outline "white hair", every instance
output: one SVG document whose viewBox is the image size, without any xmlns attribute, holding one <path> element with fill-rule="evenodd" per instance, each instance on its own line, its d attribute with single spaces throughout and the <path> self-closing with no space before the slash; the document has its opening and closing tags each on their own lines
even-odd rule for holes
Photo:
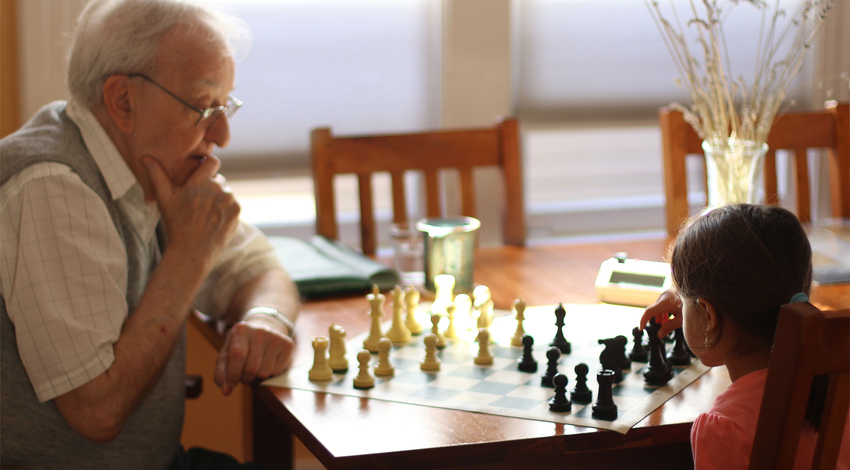
<svg viewBox="0 0 850 470">
<path fill-rule="evenodd" d="M 73 97 L 91 108 L 102 102 L 102 90 L 105 80 L 113 74 L 149 73 L 153 71 L 161 40 L 166 33 L 178 24 L 185 27 L 188 34 L 194 34 L 225 50 L 230 55 L 251 41 L 247 27 L 242 21 L 211 8 L 187 1 L 175 0 L 91 0 L 80 15 L 72 41 L 69 61 L 68 86 Z"/>
</svg>

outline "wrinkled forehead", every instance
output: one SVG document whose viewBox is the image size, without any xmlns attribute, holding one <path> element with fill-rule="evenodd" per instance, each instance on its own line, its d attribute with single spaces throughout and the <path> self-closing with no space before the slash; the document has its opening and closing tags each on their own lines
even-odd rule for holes
<svg viewBox="0 0 850 470">
<path fill-rule="evenodd" d="M 180 82 L 181 86 L 192 88 L 210 88 L 232 90 L 235 68 L 232 51 L 225 37 L 206 27 L 178 24 L 163 36 L 154 66 L 158 75 L 172 81 Z"/>
</svg>

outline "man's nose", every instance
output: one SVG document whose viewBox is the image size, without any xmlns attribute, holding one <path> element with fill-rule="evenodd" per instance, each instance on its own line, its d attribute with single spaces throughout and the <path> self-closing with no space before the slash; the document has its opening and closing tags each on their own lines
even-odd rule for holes
<svg viewBox="0 0 850 470">
<path fill-rule="evenodd" d="M 220 148 L 224 148 L 229 144 L 230 138 L 229 120 L 224 113 L 217 118 L 215 122 L 206 129 L 205 139 L 213 143 Z"/>
</svg>

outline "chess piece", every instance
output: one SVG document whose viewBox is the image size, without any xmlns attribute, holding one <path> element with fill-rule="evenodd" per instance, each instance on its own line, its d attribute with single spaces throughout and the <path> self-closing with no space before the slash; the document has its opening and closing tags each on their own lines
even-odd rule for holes
<svg viewBox="0 0 850 470">
<path fill-rule="evenodd" d="M 566 339 L 563 332 L 563 328 L 565 324 L 565 318 L 566 312 L 562 304 L 559 304 L 555 311 L 557 331 L 555 337 L 549 344 L 551 346 L 557 347 L 562 354 L 569 354 L 571 351 L 571 344 Z"/>
<path fill-rule="evenodd" d="M 456 296 L 453 302 L 456 308 L 455 311 L 455 316 L 456 328 L 461 329 L 464 331 L 470 331 L 475 324 L 473 316 L 472 301 L 468 294 L 463 293 Z"/>
<path fill-rule="evenodd" d="M 392 346 L 392 341 L 387 338 L 381 338 L 378 345 L 379 353 L 379 358 L 374 370 L 375 375 L 382 376 L 393 376 L 395 370 L 390 361 L 390 353 Z"/>
<path fill-rule="evenodd" d="M 346 332 L 340 325 L 332 324 L 329 328 L 330 346 L 329 351 L 330 351 L 328 364 L 335 373 L 343 373 L 347 371 L 349 367 L 348 360 L 346 356 L 346 345 L 344 339 L 346 336 Z"/>
<path fill-rule="evenodd" d="M 673 348 L 670 352 L 667 357 L 671 364 L 677 366 L 686 366 L 691 364 L 691 357 L 685 341 L 683 329 L 684 328 L 680 327 L 674 330 L 675 342 Z"/>
<path fill-rule="evenodd" d="M 474 358 L 474 363 L 481 365 L 492 364 L 494 356 L 490 351 L 490 334 L 488 329 L 484 328 L 479 328 L 478 339 L 479 349 L 478 353 Z"/>
<path fill-rule="evenodd" d="M 328 359 L 326 354 L 329 342 L 328 338 L 324 336 L 317 336 L 312 339 L 312 344 L 314 351 L 314 360 L 312 368 L 309 370 L 308 375 L 310 381 L 322 381 L 331 380 L 333 377 L 333 372 L 328 363 Z"/>
<path fill-rule="evenodd" d="M 547 361 L 547 370 L 541 376 L 541 386 L 550 387 L 554 387 L 553 379 L 556 374 L 558 374 L 558 364 L 561 354 L 560 349 L 552 345 L 546 353 Z"/>
<path fill-rule="evenodd" d="M 523 353 L 521 357 L 518 361 L 518 370 L 525 372 L 536 372 L 538 368 L 538 364 L 532 354 L 534 340 L 532 336 L 525 334 L 522 339 Z"/>
<path fill-rule="evenodd" d="M 664 340 L 657 335 L 661 325 L 656 322 L 655 318 L 651 318 L 646 328 L 647 333 L 649 340 L 650 359 L 647 367 L 644 373 L 644 381 L 650 385 L 664 385 L 674 376 L 672 366 L 666 362 L 664 347 Z"/>
<path fill-rule="evenodd" d="M 592 408 L 592 418 L 597 419 L 610 420 L 612 421 L 616 419 L 618 414 L 618 409 L 613 399 L 613 393 L 614 371 L 603 369 L 597 372 L 597 381 L 599 385 L 597 400 Z"/>
<path fill-rule="evenodd" d="M 401 345 L 410 341 L 411 337 L 411 333 L 405 324 L 403 313 L 404 306 L 403 299 L 404 294 L 400 286 L 396 286 L 392 291 L 392 295 L 393 321 L 390 330 L 386 333 L 386 337 L 394 344 Z"/>
<path fill-rule="evenodd" d="M 635 327 L 632 331 L 633 338 L 634 342 L 633 347 L 630 353 L 629 352 L 629 357 L 632 361 L 644 363 L 648 362 L 648 351 L 644 346 L 642 342 L 643 331 L 639 327 Z"/>
<path fill-rule="evenodd" d="M 453 296 L 453 291 L 455 283 L 455 277 L 449 274 L 440 274 L 434 277 L 435 291 L 435 298 L 431 307 L 431 314 L 445 315 L 446 311 L 446 307 L 452 302 Z"/>
<path fill-rule="evenodd" d="M 575 366 L 574 370 L 576 374 L 576 386 L 571 391 L 571 400 L 576 403 L 587 404 L 591 402 L 593 393 L 588 387 L 586 383 L 589 370 L 588 366 L 584 363 L 580 363 Z"/>
<path fill-rule="evenodd" d="M 425 352 L 425 357 L 420 365 L 420 369 L 428 371 L 432 370 L 436 371 L 440 369 L 440 360 L 437 356 L 437 337 L 432 334 L 424 336 Z"/>
<path fill-rule="evenodd" d="M 632 361 L 631 360 L 626 352 L 626 348 L 628 341 L 625 336 L 619 335 L 615 338 L 618 338 L 618 342 L 622 343 L 622 350 L 618 352 L 621 359 L 620 365 L 620 369 L 626 371 L 630 370 L 632 365 Z"/>
<path fill-rule="evenodd" d="M 380 294 L 379 289 L 377 285 L 373 285 L 373 290 L 367 297 L 371 307 L 368 313 L 371 318 L 371 326 L 369 334 L 363 344 L 364 348 L 371 352 L 378 353 L 378 343 L 381 338 L 385 337 L 381 329 L 381 325 L 383 316 L 383 306 L 385 298 L 384 295 Z"/>
<path fill-rule="evenodd" d="M 553 381 L 555 389 L 555 394 L 549 401 L 549 410 L 555 412 L 567 412 L 571 410 L 571 402 L 567 397 L 566 390 L 568 382 L 568 377 L 559 373 L 553 377 Z"/>
<path fill-rule="evenodd" d="M 447 339 L 439 329 L 440 315 L 432 314 L 431 317 L 432 328 L 431 329 L 431 333 L 435 335 L 437 339 L 436 346 L 438 349 L 442 349 L 446 347 L 447 343 Z"/>
<path fill-rule="evenodd" d="M 416 320 L 415 314 L 418 307 L 420 295 L 417 289 L 412 286 L 408 286 L 405 290 L 405 296 L 404 301 L 406 305 L 406 316 L 405 325 L 411 333 L 413 335 L 421 335 L 425 328 Z"/>
<path fill-rule="evenodd" d="M 523 346 L 523 337 L 525 333 L 523 325 L 524 317 L 524 312 L 526 308 L 526 303 L 521 297 L 516 299 L 513 305 L 517 324 L 516 330 L 511 338 L 511 346 Z"/>
<path fill-rule="evenodd" d="M 625 346 L 628 342 L 624 336 L 615 336 L 617 337 L 597 340 L 599 344 L 606 346 L 600 355 L 600 364 L 603 369 L 612 370 L 615 374 L 614 379 L 614 383 L 618 383 L 622 381 L 623 377 L 622 370 L 623 357 L 625 357 Z"/>
<path fill-rule="evenodd" d="M 359 372 L 353 381 L 355 389 L 368 389 L 374 387 L 375 383 L 375 379 L 372 373 L 369 363 L 371 359 L 371 353 L 367 350 L 361 350 L 356 357 L 359 364 Z"/>
<path fill-rule="evenodd" d="M 443 335 L 448 339 L 457 339 L 458 336 L 456 331 L 455 322 L 455 318 L 456 308 L 454 304 L 449 304 L 446 308 L 447 315 L 449 323 Z"/>
<path fill-rule="evenodd" d="M 473 307 L 478 311 L 477 322 L 477 328 L 489 328 L 492 323 L 493 302 L 491 298 L 490 288 L 484 285 L 479 285 L 473 289 L 472 297 L 473 299 Z"/>
</svg>

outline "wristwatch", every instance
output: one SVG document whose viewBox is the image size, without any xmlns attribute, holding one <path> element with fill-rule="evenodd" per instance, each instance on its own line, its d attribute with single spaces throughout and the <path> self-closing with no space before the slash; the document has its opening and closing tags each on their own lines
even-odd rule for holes
<svg viewBox="0 0 850 470">
<path fill-rule="evenodd" d="M 287 317 L 275 309 L 266 307 L 254 307 L 247 311 L 243 318 L 246 319 L 250 316 L 256 314 L 263 314 L 268 315 L 276 319 L 282 323 L 288 329 L 287 335 L 291 337 L 294 330 L 294 325 L 292 321 Z"/>
</svg>

